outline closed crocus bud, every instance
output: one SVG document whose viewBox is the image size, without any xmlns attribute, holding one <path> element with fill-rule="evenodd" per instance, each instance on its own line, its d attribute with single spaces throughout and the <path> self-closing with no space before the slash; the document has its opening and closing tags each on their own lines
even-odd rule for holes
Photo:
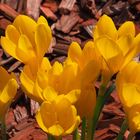
<svg viewBox="0 0 140 140">
<path fill-rule="evenodd" d="M 0 119 L 3 120 L 9 107 L 13 100 L 16 94 L 16 93 L 18 86 L 18 85 L 15 79 L 15 77 L 12 73 L 11 75 L 9 74 L 8 73 L 4 68 L 0 67 L 0 78 L 1 76 L 0 81 Z"/>
<path fill-rule="evenodd" d="M 37 23 L 31 18 L 25 15 L 20 15 L 18 16 L 17 16 L 12 25 L 8 25 L 8 26 L 6 29 L 6 35 L 5 37 L 1 37 L 1 43 L 4 50 L 12 56 L 25 64 L 30 64 L 37 62 L 35 63 L 39 63 L 41 62 L 44 55 L 47 51 L 51 42 L 52 36 L 50 27 L 49 27 L 47 22 L 44 17 L 40 16 L 37 22 Z"/>
<path fill-rule="evenodd" d="M 55 100 L 51 101 L 52 102 L 46 101 L 41 104 L 41 106 L 36 115 L 36 118 L 37 122 L 42 129 L 49 134 L 50 134 L 54 136 L 63 136 L 69 134 L 70 134 L 77 128 L 80 123 L 80 118 L 77 114 L 76 108 L 72 105 L 68 98 L 67 98 L 63 96 L 62 98 L 57 98 L 56 96 Z"/>
</svg>

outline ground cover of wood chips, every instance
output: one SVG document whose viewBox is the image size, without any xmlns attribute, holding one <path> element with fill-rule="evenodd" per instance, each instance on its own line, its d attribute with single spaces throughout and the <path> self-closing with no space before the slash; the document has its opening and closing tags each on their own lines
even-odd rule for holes
<svg viewBox="0 0 140 140">
<path fill-rule="evenodd" d="M 50 0 L 0 0 L 0 36 L 4 35 L 7 25 L 11 24 L 18 14 L 25 14 L 32 17 L 36 20 L 41 14 L 46 17 L 51 28 L 53 36 L 53 40 L 49 51 L 46 55 L 50 60 L 52 64 L 56 61 L 63 62 L 67 55 L 67 51 L 69 46 L 72 41 L 76 41 L 83 47 L 86 42 L 87 41 L 92 39 L 92 29 L 95 25 L 101 15 L 106 14 L 112 18 L 118 28 L 124 21 L 130 20 L 134 22 L 136 29 L 136 33 L 140 32 L 140 0 L 119 0 L 121 1 L 113 0 Z M 27 98 L 20 87 L 19 87 L 17 95 L 8 112 L 6 120 L 8 139 L 11 140 L 47 140 L 47 135 L 40 129 L 35 120 L 34 115 L 39 105 L 34 101 Z M 119 132 L 120 131 L 120 127 L 124 119 L 125 115 L 123 111 L 122 106 L 115 90 L 108 99 L 105 105 L 101 114 L 95 136 L 95 140 L 114 140 Z M 0 47 L 0 65 L 7 69 L 9 73 L 10 72 L 14 72 L 16 75 L 20 86 L 19 75 L 24 65 L 9 55 Z M 70 135 L 63 138 L 65 140 L 71 140 L 72 136 Z M 128 129 L 125 134 L 124 139 L 126 140 L 129 133 Z M 135 139 L 140 139 L 138 133 Z M 98 88 L 98 83 L 96 83 L 96 87 Z"/>
</svg>

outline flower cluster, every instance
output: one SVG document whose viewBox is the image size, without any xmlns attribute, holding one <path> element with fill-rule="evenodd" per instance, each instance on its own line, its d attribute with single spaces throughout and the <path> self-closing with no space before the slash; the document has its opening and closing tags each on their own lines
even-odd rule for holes
<svg viewBox="0 0 140 140">
<path fill-rule="evenodd" d="M 138 63 L 132 61 L 135 56 L 140 52 L 140 33 L 135 37 L 135 27 L 132 21 L 128 21 L 121 25 L 118 30 L 116 28 L 111 18 L 106 15 L 102 16 L 93 30 L 93 40 L 88 41 L 82 50 L 78 43 L 72 42 L 69 48 L 67 57 L 63 64 L 56 61 L 52 66 L 47 57 L 43 57 L 48 50 L 52 39 L 51 30 L 45 18 L 41 16 L 36 22 L 28 16 L 20 15 L 14 20 L 13 24 L 7 27 L 5 37 L 1 37 L 1 43 L 4 50 L 12 56 L 25 64 L 21 73 L 20 78 L 22 88 L 27 95 L 27 96 L 40 103 L 40 107 L 36 114 L 36 119 L 40 127 L 47 133 L 57 137 L 66 135 L 71 133 L 79 126 L 81 119 L 85 118 L 90 121 L 97 112 L 93 112 L 98 108 L 98 101 L 104 97 L 106 91 L 106 87 L 114 74 L 117 74 L 117 78 L 116 82 L 118 93 L 129 121 L 129 128 L 134 134 L 140 130 L 139 124 L 140 108 L 139 110 L 140 102 L 140 86 L 139 88 L 140 80 L 138 73 L 139 73 L 140 67 Z M 101 78 L 101 85 L 98 94 L 96 94 L 95 83 L 100 76 Z M 14 84 L 13 93 L 15 93 L 16 87 L 14 82 Z M 8 90 L 6 86 L 3 91 Z M 133 70 L 137 71 L 132 75 Z M 11 82 L 7 83 L 11 85 Z"/>
</svg>

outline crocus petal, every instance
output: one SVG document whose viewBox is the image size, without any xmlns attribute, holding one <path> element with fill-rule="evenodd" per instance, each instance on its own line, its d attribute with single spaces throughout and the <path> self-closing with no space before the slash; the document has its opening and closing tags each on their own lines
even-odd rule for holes
<svg viewBox="0 0 140 140">
<path fill-rule="evenodd" d="M 108 36 L 108 37 L 113 39 L 116 40 L 117 38 L 117 30 L 111 18 L 106 15 L 103 15 L 99 20 L 96 26 L 94 32 L 93 30 L 93 34 L 94 40 L 95 40 L 100 37 L 106 35 L 104 36 Z"/>
<path fill-rule="evenodd" d="M 137 85 L 132 83 L 124 83 L 122 89 L 122 93 L 121 93 L 118 95 L 122 98 L 120 98 L 124 106 L 129 109 L 131 107 L 136 104 L 140 103 L 140 86 Z"/>
<path fill-rule="evenodd" d="M 4 88 L 1 94 L 0 95 L 0 102 L 2 103 L 0 107 L 1 112 L 0 110 L 0 116 L 4 116 L 6 113 L 8 109 L 8 108 L 10 105 L 16 94 L 16 93 L 18 86 L 18 85 L 15 79 L 10 79 Z"/>
<path fill-rule="evenodd" d="M 83 49 L 82 58 L 81 62 L 82 60 L 81 64 L 82 62 L 81 66 L 83 63 L 83 68 L 89 61 L 94 60 L 99 62 L 100 60 L 99 54 L 97 52 L 94 46 L 94 42 L 92 41 L 88 41 L 85 45 Z"/>
<path fill-rule="evenodd" d="M 100 70 L 100 66 L 97 62 L 93 60 L 94 61 L 91 61 L 86 65 L 81 74 L 81 80 L 82 86 L 88 85 L 90 83 L 94 82 L 99 75 Z"/>
<path fill-rule="evenodd" d="M 18 44 L 18 40 L 20 36 L 20 35 L 17 29 L 12 25 L 8 25 L 6 29 L 6 37 L 10 40 L 16 45 Z"/>
<path fill-rule="evenodd" d="M 65 131 L 66 130 L 70 128 L 73 124 L 75 120 L 76 116 L 77 115 L 72 113 L 74 112 L 72 110 L 70 101 L 65 98 L 63 98 L 58 102 L 56 108 L 57 106 L 57 113 L 58 117 L 57 115 L 59 122 L 59 123 L 62 127 Z"/>
<path fill-rule="evenodd" d="M 47 25 L 48 27 L 48 23 L 46 19 L 42 16 L 40 16 L 37 21 L 37 24 L 42 24 L 43 23 Z"/>
<path fill-rule="evenodd" d="M 76 76 L 78 71 L 78 67 L 76 63 L 72 63 L 64 66 L 62 74 L 61 73 L 60 78 L 61 80 L 59 82 L 59 86 L 62 92 L 61 95 L 63 93 L 64 95 L 65 93 L 64 94 L 63 91 L 68 92 L 72 89 L 75 89 L 75 87 L 78 87 L 78 83 L 76 83 L 77 81 L 76 80 Z"/>
<path fill-rule="evenodd" d="M 63 134 L 64 130 L 59 124 L 55 124 L 57 125 L 54 125 L 50 127 L 49 126 L 48 133 L 50 133 L 52 135 L 57 136 L 61 136 Z"/>
<path fill-rule="evenodd" d="M 10 76 L 6 70 L 2 67 L 0 67 L 0 77 L 1 75 L 0 82 L 0 94 L 4 88 L 4 87 L 9 80 L 10 78 Z"/>
<path fill-rule="evenodd" d="M 91 118 L 93 115 L 93 111 L 95 107 L 96 103 L 96 92 L 94 86 L 91 84 L 89 84 L 89 85 L 85 87 L 86 86 L 82 87 L 82 88 L 81 92 L 80 97 L 78 100 L 75 105 L 77 109 L 77 111 L 81 118 L 85 117 L 87 118 Z"/>
<path fill-rule="evenodd" d="M 20 79 L 23 91 L 28 95 L 26 96 L 32 97 L 33 90 L 34 84 L 34 79 L 30 70 L 29 66 L 27 65 L 25 65 L 22 72 L 21 71 Z"/>
<path fill-rule="evenodd" d="M 95 44 L 100 53 L 104 60 L 110 70 L 114 74 L 119 70 L 120 66 L 121 66 L 124 59 L 123 54 L 121 50 L 117 44 L 112 40 L 104 37 L 102 37 L 95 41 Z"/>
<path fill-rule="evenodd" d="M 55 100 L 55 99 L 57 96 L 57 92 L 51 87 L 46 87 L 44 91 L 43 90 L 43 94 L 44 100 L 48 101 L 52 102 L 51 101 Z"/>
<path fill-rule="evenodd" d="M 18 86 L 18 85 L 15 79 L 10 79 L 5 87 L 0 95 L 0 100 L 5 103 L 7 103 L 12 99 L 15 97 Z"/>
<path fill-rule="evenodd" d="M 132 47 L 133 37 L 130 35 L 124 35 L 126 36 L 121 36 L 117 41 L 117 45 L 118 43 L 119 47 L 122 51 L 124 56 L 127 54 Z"/>
<path fill-rule="evenodd" d="M 37 55 L 39 58 L 39 59 L 43 60 L 42 59 L 44 55 L 47 51 L 50 45 L 52 37 L 51 31 L 50 27 L 45 25 L 45 24 L 42 23 L 42 24 L 37 25 L 37 27 L 35 33 L 35 37 L 36 47 Z"/>
<path fill-rule="evenodd" d="M 56 61 L 53 65 L 51 70 L 50 73 L 51 71 L 53 75 L 60 75 L 62 73 L 63 69 L 63 68 L 62 64 Z"/>
<path fill-rule="evenodd" d="M 140 132 L 140 104 L 138 104 L 133 106 L 129 109 L 128 114 L 128 123 L 131 134 L 135 135 L 136 132 Z"/>
<path fill-rule="evenodd" d="M 123 23 L 118 30 L 118 37 L 125 36 L 123 35 L 128 35 L 128 34 L 134 37 L 135 35 L 135 27 L 133 22 L 129 21 L 128 21 L 124 23 Z"/>
<path fill-rule="evenodd" d="M 79 62 L 79 60 L 82 54 L 82 52 L 81 48 L 77 42 L 72 42 L 69 48 L 68 53 L 68 57 L 69 57 L 74 61 Z"/>
<path fill-rule="evenodd" d="M 64 132 L 64 135 L 71 134 L 77 127 L 78 129 L 78 125 L 79 125 L 81 120 L 80 117 L 81 116 L 77 116 L 75 120 L 75 121 L 71 127 Z M 74 115 L 78 114 L 77 113 L 77 111 L 75 107 L 73 106 L 71 107 Z"/>
<path fill-rule="evenodd" d="M 16 51 L 16 46 L 12 41 L 5 37 L 1 37 L 1 44 L 4 50 L 9 54 L 18 60 L 22 62 L 22 60 L 17 56 Z"/>
<path fill-rule="evenodd" d="M 139 85 L 140 85 L 140 75 L 137 73 L 140 73 L 140 66 L 137 62 L 133 61 L 132 61 L 128 64 L 121 70 L 120 71 L 117 75 L 116 80 L 116 85 L 118 93 L 121 94 L 123 85 L 123 83 L 133 83 Z"/>
<path fill-rule="evenodd" d="M 13 23 L 13 24 L 17 29 L 20 33 L 21 34 L 26 34 L 24 35 L 28 36 L 29 39 L 33 46 L 35 44 L 34 41 L 35 43 L 34 38 L 35 29 L 37 24 L 36 23 L 33 19 L 28 16 L 24 15 L 21 15 L 17 16 Z"/>
<path fill-rule="evenodd" d="M 29 40 L 25 35 L 21 35 L 18 42 L 18 47 L 16 49 L 16 53 L 17 55 L 23 62 L 27 64 L 29 61 L 31 59 L 35 57 L 35 52 L 33 47 Z"/>
<path fill-rule="evenodd" d="M 40 111 L 39 109 L 36 115 L 36 119 L 39 125 L 44 131 L 50 127 L 56 124 L 57 124 L 57 116 L 55 106 L 54 104 L 46 101 L 42 103 L 40 109 Z M 43 129 L 46 128 L 45 130 Z"/>
<path fill-rule="evenodd" d="M 81 90 L 77 89 L 75 90 L 73 90 L 66 94 L 65 96 L 71 103 L 72 104 L 73 104 L 78 100 L 80 96 Z"/>
</svg>

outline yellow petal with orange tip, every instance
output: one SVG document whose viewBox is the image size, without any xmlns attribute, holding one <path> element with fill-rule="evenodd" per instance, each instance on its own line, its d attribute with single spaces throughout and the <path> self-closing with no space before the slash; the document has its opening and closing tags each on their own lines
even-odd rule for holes
<svg viewBox="0 0 140 140">
<path fill-rule="evenodd" d="M 117 38 L 117 30 L 114 24 L 114 23 L 110 17 L 106 15 L 103 15 L 99 20 L 97 23 L 97 24 L 94 30 L 93 31 L 93 36 L 94 40 L 95 40 L 102 36 L 106 36 L 114 40 L 118 39 Z"/>
</svg>

